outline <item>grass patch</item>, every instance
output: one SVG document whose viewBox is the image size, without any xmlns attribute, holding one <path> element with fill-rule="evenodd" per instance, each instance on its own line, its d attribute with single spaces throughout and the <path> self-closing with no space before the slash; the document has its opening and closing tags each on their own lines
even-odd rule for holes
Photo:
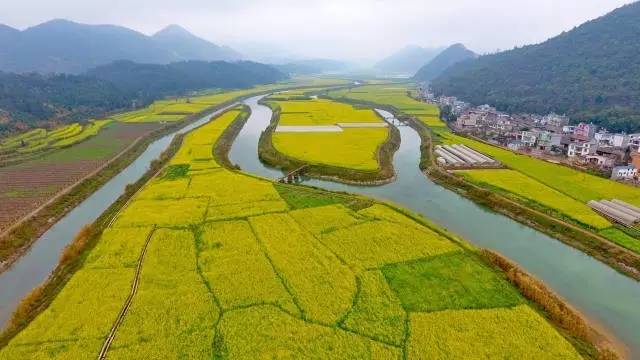
<svg viewBox="0 0 640 360">
<path fill-rule="evenodd" d="M 177 180 L 175 179 L 186 177 L 189 172 L 190 166 L 189 164 L 179 164 L 175 165 L 171 165 L 166 168 L 163 172 L 160 178 L 164 180 Z"/>
<path fill-rule="evenodd" d="M 636 238 L 632 237 L 626 233 L 616 228 L 609 228 L 609 229 L 600 230 L 599 234 L 611 241 L 636 253 L 640 254 L 640 240 Z"/>
<path fill-rule="evenodd" d="M 281 198 L 285 200 L 291 209 L 301 209 L 331 205 L 336 204 L 341 204 L 353 210 L 358 210 L 370 206 L 372 202 L 371 200 L 358 198 L 353 196 L 339 194 L 297 186 L 278 184 L 274 184 L 274 187 L 278 192 Z"/>
<path fill-rule="evenodd" d="M 406 311 L 427 312 L 438 311 L 450 309 L 473 309 L 507 307 L 522 303 L 523 299 L 511 285 L 497 273 L 484 265 L 472 255 L 465 253 L 453 253 L 412 262 L 389 265 L 383 268 L 383 272 L 391 287 L 397 294 Z"/>
</svg>

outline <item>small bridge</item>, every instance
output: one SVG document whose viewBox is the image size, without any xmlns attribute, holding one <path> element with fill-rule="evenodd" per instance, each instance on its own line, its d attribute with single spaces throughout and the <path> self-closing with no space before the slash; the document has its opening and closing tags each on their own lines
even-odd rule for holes
<svg viewBox="0 0 640 360">
<path fill-rule="evenodd" d="M 280 183 L 293 183 L 301 179 L 301 176 L 303 176 L 305 172 L 305 171 L 309 165 L 304 165 L 292 171 L 291 171 L 282 177 L 277 180 Z"/>
</svg>

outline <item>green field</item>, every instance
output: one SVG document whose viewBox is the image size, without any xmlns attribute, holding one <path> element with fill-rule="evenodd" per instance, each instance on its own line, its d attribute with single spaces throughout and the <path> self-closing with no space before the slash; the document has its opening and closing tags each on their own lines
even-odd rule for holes
<svg viewBox="0 0 640 360">
<path fill-rule="evenodd" d="M 393 359 L 500 357 L 579 358 L 577 351 L 539 313 L 533 310 L 505 277 L 437 229 L 417 221 L 388 206 L 353 196 L 279 184 L 222 168 L 212 157 L 214 144 L 240 111 L 234 110 L 188 134 L 180 151 L 168 167 L 134 197 L 92 249 L 80 269 L 46 309 L 0 351 L 2 359 L 85 359 L 97 356 L 131 289 L 139 256 L 148 244 L 141 270 L 139 288 L 107 354 L 108 358 L 206 358 L 255 359 L 290 358 Z"/>
<path fill-rule="evenodd" d="M 387 140 L 389 136 L 389 130 L 385 128 L 346 128 L 341 132 L 307 132 L 301 133 L 273 132 L 272 137 L 273 146 L 281 153 L 289 157 L 312 164 L 320 164 L 358 170 L 375 171 L 379 169 L 378 150 Z M 291 126 L 312 126 L 335 125 L 339 123 L 382 123 L 382 119 L 371 109 L 357 109 L 350 105 L 322 99 L 318 100 L 309 99 L 292 101 L 274 101 L 281 110 L 278 125 Z"/>
</svg>

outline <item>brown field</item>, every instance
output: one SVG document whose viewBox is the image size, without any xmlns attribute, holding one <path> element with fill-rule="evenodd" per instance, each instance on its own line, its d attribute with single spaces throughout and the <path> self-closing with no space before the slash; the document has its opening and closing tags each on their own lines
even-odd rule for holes
<svg viewBox="0 0 640 360">
<path fill-rule="evenodd" d="M 102 131 L 96 136 L 74 146 L 47 155 L 41 158 L 14 165 L 0 168 L 0 232 L 4 231 L 15 222 L 36 209 L 61 191 L 77 182 L 99 168 L 139 138 L 163 125 L 152 123 L 138 124 L 116 123 Z"/>
</svg>

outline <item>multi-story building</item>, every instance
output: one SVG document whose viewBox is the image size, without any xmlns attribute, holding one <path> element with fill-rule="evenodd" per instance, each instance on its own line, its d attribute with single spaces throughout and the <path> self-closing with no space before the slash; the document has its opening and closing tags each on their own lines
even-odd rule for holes
<svg viewBox="0 0 640 360">
<path fill-rule="evenodd" d="M 579 123 L 575 128 L 573 132 L 573 135 L 576 139 L 584 141 L 588 141 L 593 138 L 596 132 L 597 128 L 597 126 L 593 124 Z"/>
<path fill-rule="evenodd" d="M 598 142 L 594 140 L 593 141 L 577 142 L 573 142 L 569 144 L 567 152 L 567 156 L 571 158 L 578 156 L 585 156 L 595 154 L 598 148 Z"/>
<path fill-rule="evenodd" d="M 601 131 L 594 134 L 594 138 L 602 145 L 617 147 L 627 147 L 630 142 L 630 136 L 626 134 L 620 133 L 613 134 L 605 131 Z"/>
</svg>

